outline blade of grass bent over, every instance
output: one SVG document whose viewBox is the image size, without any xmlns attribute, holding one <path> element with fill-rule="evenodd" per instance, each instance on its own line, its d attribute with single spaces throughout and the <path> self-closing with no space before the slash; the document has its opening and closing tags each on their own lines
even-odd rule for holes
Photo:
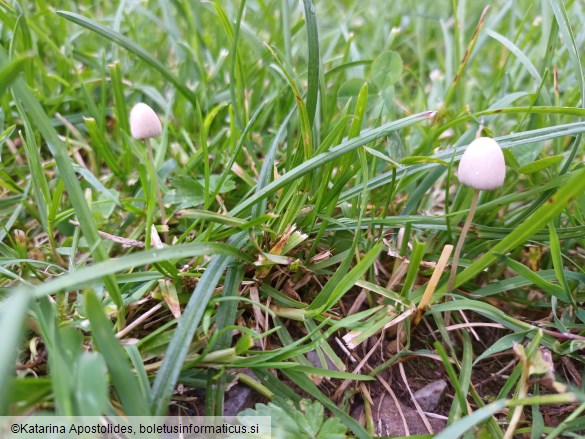
<svg viewBox="0 0 585 439">
<path fill-rule="evenodd" d="M 63 11 L 56 11 L 58 15 L 103 37 L 126 49 L 140 58 L 148 65 L 158 71 L 161 75 L 175 86 L 179 92 L 189 100 L 194 106 L 197 102 L 197 96 L 171 73 L 168 67 L 155 58 L 148 52 L 133 41 L 125 36 L 111 29 L 110 29 L 95 21 L 73 12 Z"/>
<path fill-rule="evenodd" d="M 250 260 L 245 254 L 240 252 L 232 246 L 219 243 L 191 243 L 182 245 L 166 247 L 162 249 L 147 250 L 112 259 L 77 270 L 40 285 L 36 285 L 34 289 L 34 296 L 39 297 L 63 291 L 69 291 L 91 282 L 120 271 L 147 264 L 182 258 L 217 254 Z"/>
</svg>

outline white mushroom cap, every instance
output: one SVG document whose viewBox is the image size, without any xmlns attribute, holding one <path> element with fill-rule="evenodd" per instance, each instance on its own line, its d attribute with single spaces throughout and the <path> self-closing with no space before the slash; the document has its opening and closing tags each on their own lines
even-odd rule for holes
<svg viewBox="0 0 585 439">
<path fill-rule="evenodd" d="M 137 103 L 132 109 L 130 113 L 130 127 L 132 136 L 136 139 L 147 139 L 159 136 L 162 132 L 162 128 L 160 120 L 152 108 L 146 104 L 142 103 Z"/>
<path fill-rule="evenodd" d="M 458 169 L 458 178 L 461 183 L 478 190 L 491 190 L 502 186 L 504 181 L 506 172 L 504 156 L 500 147 L 496 141 L 491 138 L 485 137 L 479 137 L 469 144 L 460 161 Z"/>
</svg>

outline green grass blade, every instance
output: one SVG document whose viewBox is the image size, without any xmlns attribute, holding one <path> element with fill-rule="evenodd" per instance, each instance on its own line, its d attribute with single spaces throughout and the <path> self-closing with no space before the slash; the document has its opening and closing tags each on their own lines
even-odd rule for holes
<svg viewBox="0 0 585 439">
<path fill-rule="evenodd" d="M 109 401 L 108 396 L 107 366 L 103 356 L 97 352 L 83 352 L 79 357 L 76 363 L 75 380 L 74 388 L 77 413 L 83 414 L 83 416 L 101 416 L 106 410 Z"/>
<path fill-rule="evenodd" d="M 112 84 L 115 107 L 114 108 L 119 129 L 130 134 L 129 113 L 126 103 L 126 99 L 124 91 L 123 78 L 123 74 L 121 70 L 121 66 L 119 61 L 115 61 L 114 63 L 108 66 Z"/>
<path fill-rule="evenodd" d="M 446 372 L 455 391 L 456 398 L 453 403 L 450 414 L 450 419 L 454 412 L 466 410 L 467 405 L 466 402 L 466 396 L 467 394 L 460 381 L 453 366 L 450 361 L 447 353 L 441 343 L 437 341 L 434 344 L 435 349 L 439 355 L 441 359 Z"/>
<path fill-rule="evenodd" d="M 38 324 L 39 332 L 47 349 L 48 361 L 48 366 L 50 373 L 54 404 L 56 413 L 63 416 L 71 416 L 79 414 L 76 410 L 74 397 L 73 366 L 79 355 L 82 339 L 79 333 L 69 327 L 58 328 L 55 305 L 47 298 L 42 298 L 32 305 L 32 310 Z"/>
<path fill-rule="evenodd" d="M 566 46 L 579 85 L 581 106 L 585 106 L 585 79 L 583 69 L 580 58 L 580 50 L 575 40 L 574 34 L 571 27 L 564 4 L 559 0 L 550 0 L 550 4 L 552 8 L 558 27 L 559 31 L 563 37 L 563 42 Z M 581 135 L 575 139 L 573 146 L 561 172 L 564 173 L 569 169 L 576 155 Z"/>
<path fill-rule="evenodd" d="M 119 159 L 112 150 L 104 134 L 103 129 L 99 126 L 94 118 L 84 118 L 85 125 L 91 138 L 94 149 L 100 158 L 102 158 L 108 167 L 115 175 L 123 175 L 118 165 Z"/>
<path fill-rule="evenodd" d="M 270 145 L 268 152 L 264 158 L 263 164 L 259 175 L 255 193 L 262 191 L 264 187 L 269 184 L 279 143 L 285 134 L 291 118 L 294 113 L 294 107 L 284 119 L 281 123 L 280 127 Z M 262 199 L 259 203 L 254 206 L 252 210 L 252 217 L 257 218 L 263 215 L 266 211 L 266 200 Z"/>
<path fill-rule="evenodd" d="M 40 153 L 32 127 L 23 107 L 19 101 L 15 99 L 17 108 L 23 121 L 26 136 L 23 140 L 27 161 L 29 166 L 34 193 L 40 217 L 44 230 L 48 232 L 50 229 L 48 217 L 48 210 L 47 206 L 51 204 L 51 195 L 47 181 L 42 166 L 42 160 Z"/>
<path fill-rule="evenodd" d="M 483 302 L 473 300 L 459 299 L 434 305 L 431 312 L 441 312 L 465 310 L 476 312 L 516 332 L 522 332 L 535 328 L 530 324 L 519 320 L 507 314 L 498 308 Z M 543 342 L 546 345 L 550 348 L 552 348 L 551 339 L 546 337 Z"/>
<path fill-rule="evenodd" d="M 348 140 L 324 153 L 318 154 L 296 167 L 292 169 L 277 180 L 272 182 L 241 203 L 235 208 L 230 211 L 230 215 L 235 216 L 239 213 L 244 211 L 259 201 L 274 193 L 279 189 L 288 185 L 292 182 L 336 159 L 360 147 L 385 136 L 389 133 L 412 125 L 424 120 L 427 120 L 434 115 L 434 112 L 425 111 L 399 120 L 388 123 L 380 127 L 369 130 L 364 130 L 361 135 L 353 139 Z"/>
<path fill-rule="evenodd" d="M 102 305 L 94 292 L 89 291 L 85 293 L 85 309 L 92 328 L 92 336 L 107 365 L 113 383 L 124 410 L 127 415 L 134 416 L 146 416 L 150 414 L 147 402 L 141 395 L 141 389 L 136 376 L 131 372 L 131 368 L 126 353 L 115 336 L 110 322 L 103 312 Z"/>
<path fill-rule="evenodd" d="M 535 83 L 539 84 L 542 82 L 542 78 L 535 67 L 526 56 L 521 49 L 517 47 L 514 43 L 502 35 L 496 32 L 491 30 L 487 30 L 486 33 L 491 37 L 495 39 L 501 43 L 512 53 L 516 56 L 519 61 L 525 68 L 533 79 L 534 79 Z"/>
<path fill-rule="evenodd" d="M 32 294 L 26 291 L 16 291 L 0 303 L 0 333 L 5 337 L 4 341 L 0 344 L 0 414 L 6 415 L 8 406 L 11 384 L 14 376 L 13 372 L 18 345 L 22 337 L 21 330 L 23 328 Z"/>
<path fill-rule="evenodd" d="M 475 359 L 473 365 L 477 364 L 477 363 L 493 354 L 495 354 L 512 348 L 516 344 L 521 342 L 527 335 L 528 331 L 521 332 L 509 334 L 503 337 L 498 340 Z"/>
<path fill-rule="evenodd" d="M 141 396 L 144 400 L 148 400 L 150 392 L 150 382 L 144 366 L 144 361 L 141 356 L 136 344 L 131 344 L 124 346 L 127 354 L 130 359 L 135 372 L 137 375 L 138 383 L 140 387 L 141 392 Z"/>
<path fill-rule="evenodd" d="M 289 72 L 272 47 L 267 45 L 266 47 L 272 55 L 280 69 L 291 89 L 293 94 L 298 112 L 298 116 L 300 121 L 300 129 L 303 147 L 303 155 L 305 160 L 307 160 L 312 156 L 313 150 L 313 136 L 310 122 L 306 106 L 302 99 L 301 93 L 293 75 Z"/>
<path fill-rule="evenodd" d="M 471 429 L 479 427 L 481 424 L 500 411 L 506 406 L 506 401 L 502 400 L 498 400 L 474 411 L 471 415 L 465 417 L 448 427 L 435 436 L 435 439 L 451 439 L 460 437 Z"/>
<path fill-rule="evenodd" d="M 519 276 L 498 281 L 474 291 L 474 295 L 481 297 L 486 297 L 526 286 L 532 284 L 532 281 L 525 276 Z M 541 270 L 533 273 L 544 281 L 550 281 L 558 279 L 554 270 Z M 585 283 L 585 275 L 571 271 L 564 270 L 564 274 L 567 279 Z M 547 283 L 550 285 L 554 285 L 549 282 Z M 528 270 L 528 267 L 523 266 Z"/>
<path fill-rule="evenodd" d="M 293 371 L 318 376 L 334 378 L 339 379 L 345 379 L 361 381 L 371 381 L 376 379 L 371 376 L 351 373 L 347 372 L 325 369 L 315 367 L 311 366 L 297 365 L 286 369 L 289 371 Z"/>
<path fill-rule="evenodd" d="M 244 277 L 245 266 L 241 264 L 228 267 L 225 278 L 225 282 L 222 291 L 222 297 L 226 297 L 235 298 L 239 297 L 241 283 Z M 234 324 L 237 314 L 237 301 L 233 300 L 220 302 L 216 317 L 217 330 L 220 331 L 226 327 Z M 216 349 L 222 349 L 229 348 L 232 343 L 232 335 L 231 331 L 224 331 L 219 337 L 216 345 Z"/>
<path fill-rule="evenodd" d="M 523 264 L 509 257 L 506 257 L 506 262 L 510 268 L 512 270 L 529 281 L 529 282 L 548 294 L 568 303 L 570 301 L 565 290 L 561 287 L 555 284 L 549 282 L 542 278 L 540 274 L 531 270 Z"/>
<path fill-rule="evenodd" d="M 197 103 L 197 97 L 191 90 L 184 85 L 184 83 L 171 73 L 170 69 L 133 41 L 121 34 L 104 26 L 96 21 L 73 12 L 63 11 L 56 11 L 58 15 L 95 33 L 105 38 L 126 49 L 141 59 L 152 68 L 159 72 L 162 76 L 176 87 L 178 91 L 194 105 Z"/>
<path fill-rule="evenodd" d="M 325 289 L 319 294 L 315 298 L 309 307 L 316 314 L 324 312 L 328 310 L 337 303 L 342 298 L 344 294 L 352 288 L 361 277 L 372 265 L 378 257 L 382 247 L 382 244 L 377 244 L 370 249 L 354 268 L 347 273 L 335 286 L 335 287 L 327 297 L 323 293 Z M 322 303 L 324 305 L 318 305 Z"/>
<path fill-rule="evenodd" d="M 264 368 L 252 368 L 253 372 L 264 385 L 273 393 L 275 397 L 280 397 L 291 401 L 296 404 L 300 403 L 301 397 L 291 390 L 292 389 Z"/>
<path fill-rule="evenodd" d="M 222 187 L 228 176 L 232 171 L 233 164 L 235 163 L 236 159 L 244 145 L 245 140 L 249 134 L 253 126 L 264 109 L 266 105 L 266 102 L 262 102 L 258 109 L 254 113 L 245 127 L 233 150 L 230 153 L 229 159 L 221 176 L 215 190 L 211 195 L 210 199 L 214 199 L 219 193 Z"/>
<path fill-rule="evenodd" d="M 306 98 L 306 105 L 309 121 L 312 127 L 315 118 L 317 106 L 319 83 L 320 62 L 318 33 L 315 6 L 312 0 L 303 0 L 308 42 L 308 88 Z"/>
<path fill-rule="evenodd" d="M 403 285 L 400 295 L 406 298 L 411 298 L 411 290 L 419 274 L 420 264 L 424 256 L 426 245 L 424 242 L 419 242 L 415 238 L 412 252 L 411 252 L 408 269 Z"/>
<path fill-rule="evenodd" d="M 8 62 L 4 59 L 2 63 L 2 67 L 0 70 L 0 98 L 7 89 L 11 86 L 12 82 L 16 80 L 26 64 L 31 61 L 29 57 L 20 57 Z"/>
<path fill-rule="evenodd" d="M 246 4 L 246 0 L 241 0 L 241 2 L 235 27 L 232 45 L 230 64 L 230 74 L 231 78 L 230 83 L 230 93 L 232 97 L 232 104 L 239 126 L 243 127 L 246 122 L 246 116 L 239 113 L 246 110 L 242 104 L 242 93 L 236 94 L 236 86 L 243 87 L 244 81 L 242 77 L 242 68 L 240 56 L 238 54 L 238 47 L 241 25 Z M 216 3 L 216 8 L 220 8 L 219 7 Z"/>
<path fill-rule="evenodd" d="M 565 300 L 572 304 L 576 309 L 577 305 L 573 297 L 565 276 L 563 268 L 563 257 L 559 237 L 552 221 L 547 225 L 549 226 L 550 242 L 550 249 L 553 266 L 558 281 L 565 294 Z"/>
<path fill-rule="evenodd" d="M 167 410 L 167 404 L 178 378 L 192 339 L 204 313 L 205 307 L 214 291 L 225 269 L 232 261 L 234 256 L 221 255 L 214 257 L 198 283 L 179 321 L 154 382 L 150 399 L 152 413 L 158 415 L 164 415 Z M 242 232 L 227 241 L 237 248 L 242 247 L 247 239 L 247 235 Z"/>
<path fill-rule="evenodd" d="M 77 270 L 35 287 L 34 296 L 41 297 L 58 292 L 76 290 L 82 285 L 86 285 L 91 282 L 121 271 L 148 264 L 183 258 L 216 254 L 249 260 L 249 257 L 232 246 L 220 243 L 192 243 L 175 246 L 170 246 L 162 249 L 148 250 L 127 255 L 119 258 L 115 258 Z"/>
</svg>

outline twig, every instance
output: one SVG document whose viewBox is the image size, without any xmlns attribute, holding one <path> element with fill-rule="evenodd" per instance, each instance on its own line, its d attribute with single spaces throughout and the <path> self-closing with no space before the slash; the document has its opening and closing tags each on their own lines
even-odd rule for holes
<svg viewBox="0 0 585 439">
<path fill-rule="evenodd" d="M 116 334 L 116 336 L 119 340 L 125 336 L 144 321 L 159 310 L 163 306 L 160 301 L 159 303 L 143 314 L 137 319 Z"/>
<path fill-rule="evenodd" d="M 104 238 L 120 244 L 125 248 L 136 247 L 140 248 L 144 248 L 145 244 L 143 242 L 122 237 L 114 235 L 98 230 L 99 235 Z M 73 220 L 69 220 L 69 223 L 76 226 L 80 226 L 79 222 Z"/>
</svg>

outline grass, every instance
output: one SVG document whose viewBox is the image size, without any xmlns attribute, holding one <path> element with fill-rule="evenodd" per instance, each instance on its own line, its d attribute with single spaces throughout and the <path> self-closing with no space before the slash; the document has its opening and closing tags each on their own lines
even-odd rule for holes
<svg viewBox="0 0 585 439">
<path fill-rule="evenodd" d="M 183 413 L 223 414 L 231 386 L 250 387 L 262 403 L 245 413 L 268 414 L 297 435 L 331 437 L 378 435 L 384 393 L 405 403 L 392 408 L 403 417 L 396 435 L 421 433 L 442 438 L 528 434 L 533 438 L 581 434 L 585 430 L 582 350 L 585 339 L 584 285 L 585 177 L 583 144 L 585 88 L 580 49 L 585 39 L 585 9 L 579 1 L 496 1 L 487 8 L 466 0 L 405 3 L 330 1 L 155 2 L 28 1 L 1 3 L 0 92 L 0 332 L 0 415 L 47 411 L 65 415 L 159 415 Z M 496 138 L 504 152 L 508 172 L 503 187 L 482 194 L 462 253 L 452 293 L 447 291 L 449 248 L 457 241 L 473 192 L 458 183 L 455 170 L 466 146 L 479 134 Z M 135 102 L 148 102 L 162 118 L 163 134 L 153 141 L 154 164 L 130 134 L 128 112 Z M 438 429 L 411 399 L 410 394 L 431 380 L 423 365 L 449 384 L 446 397 L 435 411 L 444 424 Z M 151 248 L 151 234 L 168 237 L 163 248 Z M 158 187 L 164 201 L 168 230 L 157 203 Z M 405 421 L 407 406 L 415 406 L 417 421 Z"/>
</svg>

